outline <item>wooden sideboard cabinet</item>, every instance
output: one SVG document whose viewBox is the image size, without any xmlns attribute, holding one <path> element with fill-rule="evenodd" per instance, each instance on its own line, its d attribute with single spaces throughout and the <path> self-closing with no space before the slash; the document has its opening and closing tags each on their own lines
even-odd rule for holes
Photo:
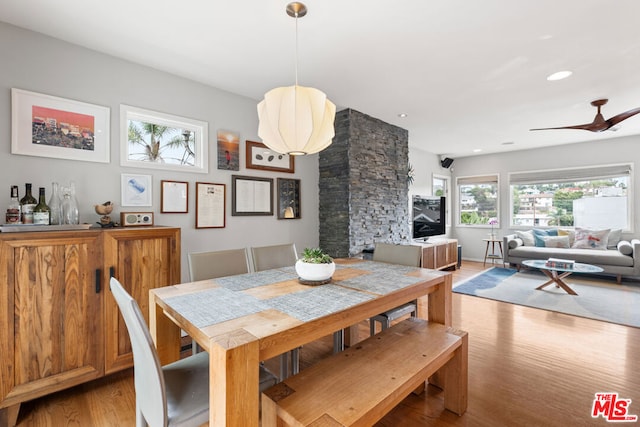
<svg viewBox="0 0 640 427">
<path fill-rule="evenodd" d="M 433 241 L 420 244 L 423 246 L 422 257 L 422 267 L 426 268 L 439 270 L 452 267 L 455 269 L 458 261 L 458 241 L 455 239 L 434 239 Z"/>
<path fill-rule="evenodd" d="M 133 365 L 129 336 L 116 304 L 109 292 L 109 277 L 116 276 L 137 301 L 148 321 L 148 291 L 152 288 L 176 284 L 180 281 L 180 228 L 146 227 L 14 233 L 0 233 L 0 425 L 15 425 L 20 403 L 106 375 Z"/>
</svg>

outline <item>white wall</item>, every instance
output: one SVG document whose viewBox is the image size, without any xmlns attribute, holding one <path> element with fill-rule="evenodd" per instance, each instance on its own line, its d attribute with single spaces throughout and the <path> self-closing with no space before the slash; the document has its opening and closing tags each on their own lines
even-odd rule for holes
<svg viewBox="0 0 640 427">
<path fill-rule="evenodd" d="M 492 174 L 499 174 L 500 200 L 500 227 L 498 234 L 499 238 L 514 231 L 509 227 L 509 197 L 508 172 L 532 171 L 624 163 L 640 164 L 640 137 L 635 136 L 549 147 L 540 149 L 517 151 L 505 153 L 461 158 L 455 160 L 453 185 L 454 205 L 457 197 L 455 189 L 455 177 Z M 481 240 L 490 234 L 490 228 L 468 227 L 455 227 L 454 236 L 463 247 L 463 258 L 478 260 L 482 261 L 486 244 Z M 633 186 L 630 198 L 632 202 L 632 230 L 622 235 L 626 240 L 633 236 L 637 238 L 640 227 L 640 220 L 637 215 L 640 210 L 640 198 L 633 196 L 640 191 L 640 174 L 633 172 L 632 179 Z M 454 208 L 454 215 L 458 214 Z"/>
<path fill-rule="evenodd" d="M 117 218 L 120 211 L 120 175 L 124 173 L 153 174 L 153 208 L 124 208 L 124 210 L 154 211 L 156 224 L 181 227 L 182 231 L 182 279 L 188 279 L 187 252 L 213 250 L 274 244 L 294 241 L 300 252 L 305 246 L 318 246 L 318 156 L 296 157 L 295 174 L 247 170 L 244 166 L 244 140 L 258 141 L 256 101 L 80 47 L 0 22 L 0 211 L 4 215 L 9 198 L 10 185 L 18 184 L 22 198 L 25 182 L 33 183 L 36 194 L 38 186 L 46 187 L 49 195 L 52 181 L 64 183 L 72 180 L 76 182 L 82 222 L 92 223 L 98 221 L 92 205 L 109 200 L 115 201 Z M 111 112 L 110 163 L 95 163 L 16 155 L 11 155 L 11 92 L 12 87 L 110 107 Z M 201 174 L 120 167 L 119 108 L 120 103 L 209 122 L 209 173 Z M 301 179 L 301 220 L 277 220 L 277 216 L 231 217 L 231 174 Z M 195 229 L 195 181 L 227 184 L 226 229 Z M 160 182 L 163 178 L 189 182 L 189 214 L 160 214 Z M 217 170 L 216 132 L 219 128 L 238 132 L 241 139 L 239 172 Z"/>
</svg>

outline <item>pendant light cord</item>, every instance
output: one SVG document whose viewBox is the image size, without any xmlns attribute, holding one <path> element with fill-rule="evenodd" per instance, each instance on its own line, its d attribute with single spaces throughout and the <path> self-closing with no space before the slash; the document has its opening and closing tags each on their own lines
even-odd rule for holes
<svg viewBox="0 0 640 427">
<path fill-rule="evenodd" d="M 295 15 L 295 86 L 298 86 L 298 12 L 296 12 Z"/>
</svg>

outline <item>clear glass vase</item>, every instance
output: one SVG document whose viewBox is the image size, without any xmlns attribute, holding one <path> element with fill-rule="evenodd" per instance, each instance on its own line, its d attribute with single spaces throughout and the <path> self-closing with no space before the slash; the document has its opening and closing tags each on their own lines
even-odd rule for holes
<svg viewBox="0 0 640 427">
<path fill-rule="evenodd" d="M 50 199 L 48 205 L 50 209 L 50 225 L 57 225 L 61 224 L 61 198 L 60 194 L 59 185 L 57 182 L 52 182 L 52 191 Z"/>
<path fill-rule="evenodd" d="M 73 182 L 67 187 L 62 187 L 61 219 L 61 224 L 79 224 L 79 214 L 78 205 L 75 196 L 75 186 Z"/>
</svg>

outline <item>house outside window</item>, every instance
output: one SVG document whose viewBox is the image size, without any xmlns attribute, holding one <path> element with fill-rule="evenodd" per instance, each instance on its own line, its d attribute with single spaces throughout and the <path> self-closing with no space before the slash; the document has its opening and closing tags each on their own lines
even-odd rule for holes
<svg viewBox="0 0 640 427">
<path fill-rule="evenodd" d="M 631 191 L 631 182 L 632 164 L 627 164 L 582 168 L 513 173 L 509 173 L 510 196 L 510 224 L 514 227 L 572 227 L 595 228 L 619 228 L 625 230 L 630 230 L 631 207 L 629 203 Z"/>
<path fill-rule="evenodd" d="M 461 177 L 457 178 L 458 198 L 458 214 L 457 225 L 487 225 L 491 219 L 499 218 L 499 194 L 498 175 L 485 175 L 481 176 Z"/>
</svg>

